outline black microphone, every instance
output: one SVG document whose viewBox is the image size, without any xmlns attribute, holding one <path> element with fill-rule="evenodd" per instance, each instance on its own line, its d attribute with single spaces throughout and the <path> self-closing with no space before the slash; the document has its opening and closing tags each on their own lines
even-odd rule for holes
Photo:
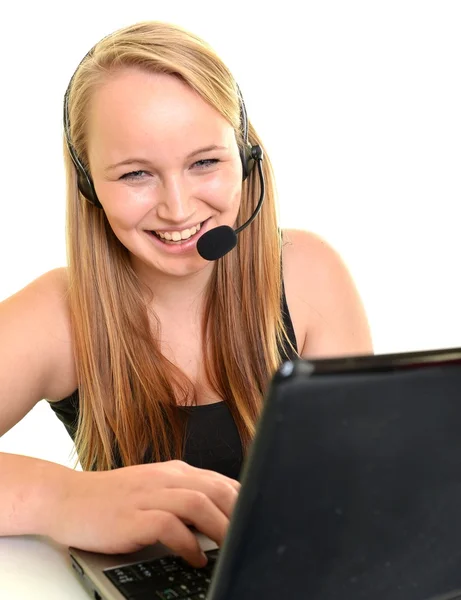
<svg viewBox="0 0 461 600">
<path fill-rule="evenodd" d="M 255 210 L 248 221 L 235 230 L 226 225 L 216 227 L 204 233 L 197 241 L 197 250 L 201 257 L 209 261 L 213 261 L 221 258 L 235 247 L 237 243 L 237 234 L 247 227 L 255 219 L 261 208 L 264 199 L 265 191 L 265 184 L 261 164 L 263 156 L 263 152 L 260 146 L 256 145 L 251 148 L 251 157 L 256 160 L 260 179 L 260 198 Z"/>
</svg>

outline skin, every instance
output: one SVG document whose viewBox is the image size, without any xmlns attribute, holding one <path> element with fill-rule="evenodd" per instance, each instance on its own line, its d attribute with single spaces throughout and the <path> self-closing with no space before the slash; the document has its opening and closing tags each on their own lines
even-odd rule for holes
<svg viewBox="0 0 461 600">
<path fill-rule="evenodd" d="M 235 224 L 239 208 L 242 180 L 241 165 L 233 129 L 217 112 L 182 82 L 170 76 L 153 74 L 127 68 L 110 77 L 93 95 L 88 120 L 88 149 L 90 169 L 98 196 L 116 237 L 128 248 L 135 271 L 154 293 L 153 307 L 162 325 L 161 350 L 196 383 L 200 404 L 221 401 L 210 388 L 201 369 L 200 323 L 203 307 L 203 294 L 214 266 L 199 256 L 194 245 L 182 252 L 153 239 L 150 230 L 177 231 L 204 221 L 206 228 Z M 238 495 L 239 483 L 217 473 L 194 468 L 180 461 L 130 467 L 102 473 L 80 472 L 32 458 L 0 454 L 0 474 L 3 492 L 0 496 L 0 535 L 42 533 L 65 544 L 103 552 L 127 552 L 160 540 L 197 566 L 205 563 L 195 537 L 185 524 L 191 523 L 221 545 Z M 69 314 L 66 301 L 67 273 L 64 267 L 45 274 L 0 304 L 0 436 L 13 426 L 43 397 L 54 402 L 71 394 L 77 387 Z M 372 353 L 372 341 L 363 305 L 350 274 L 337 252 L 319 237 L 304 231 L 284 231 L 283 269 L 286 294 L 301 356 L 314 357 Z M 211 145 L 219 148 L 190 154 Z"/>
</svg>

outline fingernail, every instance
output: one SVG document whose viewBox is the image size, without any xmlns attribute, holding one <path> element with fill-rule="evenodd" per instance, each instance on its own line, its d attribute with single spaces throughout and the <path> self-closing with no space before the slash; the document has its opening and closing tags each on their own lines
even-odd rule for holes
<svg viewBox="0 0 461 600">
<path fill-rule="evenodd" d="M 205 553 L 204 552 L 200 552 L 200 556 L 202 560 L 201 561 L 200 567 L 203 567 L 207 565 L 208 559 Z"/>
</svg>

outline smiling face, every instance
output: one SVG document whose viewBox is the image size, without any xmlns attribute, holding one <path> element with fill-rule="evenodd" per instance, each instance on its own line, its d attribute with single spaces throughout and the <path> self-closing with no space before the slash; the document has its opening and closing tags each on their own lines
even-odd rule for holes
<svg viewBox="0 0 461 600">
<path fill-rule="evenodd" d="M 202 233 L 221 224 L 234 227 L 240 204 L 242 177 L 242 168 L 234 130 L 227 120 L 178 77 L 162 74 L 157 74 L 134 68 L 128 68 L 111 75 L 94 93 L 91 102 L 87 128 L 87 146 L 89 165 L 97 194 L 114 233 L 131 254 L 134 268 L 139 271 L 179 277 L 193 274 L 211 265 L 197 253 L 196 242 Z"/>
</svg>

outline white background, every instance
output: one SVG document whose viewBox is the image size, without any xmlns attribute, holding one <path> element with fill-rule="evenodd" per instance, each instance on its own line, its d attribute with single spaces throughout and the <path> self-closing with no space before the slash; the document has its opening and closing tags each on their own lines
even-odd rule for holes
<svg viewBox="0 0 461 600">
<path fill-rule="evenodd" d="M 1 121 L 0 172 L 1 191 L 0 236 L 0 301 L 49 269 L 65 264 L 64 227 L 64 182 L 62 158 L 62 99 L 67 83 L 81 58 L 96 41 L 114 29 L 141 20 L 159 19 L 174 22 L 194 31 L 211 43 L 231 68 L 242 89 L 250 118 L 261 134 L 276 169 L 282 226 L 310 229 L 321 235 L 342 254 L 361 292 L 370 321 L 376 353 L 461 345 L 459 262 L 461 241 L 458 216 L 461 192 L 461 1 L 436 0 L 283 2 L 275 6 L 266 1 L 242 2 L 156 0 L 117 3 L 102 0 L 57 3 L 53 1 L 4 3 L 0 11 Z M 0 440 L 0 451 L 23 453 L 69 464 L 70 442 L 66 431 L 43 401 L 27 417 Z"/>
</svg>

